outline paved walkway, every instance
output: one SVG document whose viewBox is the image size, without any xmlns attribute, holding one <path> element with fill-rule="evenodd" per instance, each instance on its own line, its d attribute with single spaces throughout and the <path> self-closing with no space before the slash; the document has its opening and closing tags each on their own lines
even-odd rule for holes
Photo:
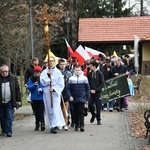
<svg viewBox="0 0 150 150">
<path fill-rule="evenodd" d="M 136 150 L 139 145 L 146 145 L 148 141 L 147 139 L 138 139 L 131 136 L 132 135 L 130 131 L 129 126 L 128 111 L 122 112 L 106 112 L 102 111 L 102 125 L 97 125 L 95 121 L 92 125 L 89 121 L 91 116 L 90 113 L 85 119 L 85 132 L 75 132 L 73 128 L 69 127 L 69 131 L 64 131 L 62 130 L 58 131 L 58 134 L 53 134 L 49 133 L 49 130 L 47 126 L 45 131 L 34 131 L 34 116 L 32 115 L 31 108 L 30 106 L 25 106 L 14 112 L 16 113 L 31 114 L 30 116 L 20 121 L 15 121 L 13 127 L 13 137 L 11 138 L 4 137 L 0 137 L 0 150 L 56 150 L 72 150 L 70 149 L 77 150 L 108 150 L 112 149 L 113 150 Z M 133 109 L 132 104 L 130 102 L 129 110 Z"/>
</svg>

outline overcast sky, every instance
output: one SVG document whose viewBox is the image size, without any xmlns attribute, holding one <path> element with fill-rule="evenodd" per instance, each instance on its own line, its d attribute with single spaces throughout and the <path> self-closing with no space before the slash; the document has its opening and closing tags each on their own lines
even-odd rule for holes
<svg viewBox="0 0 150 150">
<path fill-rule="evenodd" d="M 126 0 L 127 2 L 126 6 L 128 8 L 132 6 L 135 5 L 134 9 L 133 9 L 133 12 L 137 11 L 136 12 L 139 12 L 139 15 L 140 15 L 140 2 L 141 0 Z M 150 4 L 148 4 L 148 2 L 147 2 L 148 0 L 143 0 L 143 6 L 146 7 L 148 9 L 148 13 L 150 15 Z M 150 3 L 150 2 L 149 3 Z"/>
</svg>

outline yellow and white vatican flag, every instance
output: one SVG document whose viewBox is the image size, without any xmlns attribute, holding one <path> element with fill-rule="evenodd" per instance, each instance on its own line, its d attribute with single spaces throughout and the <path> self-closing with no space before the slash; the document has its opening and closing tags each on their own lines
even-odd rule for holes
<svg viewBox="0 0 150 150">
<path fill-rule="evenodd" d="M 115 50 L 113 53 L 113 56 L 118 57 L 118 56 Z"/>
<path fill-rule="evenodd" d="M 59 64 L 58 63 L 58 59 L 51 51 L 50 49 L 49 51 L 49 57 L 53 57 L 55 60 L 55 65 Z M 49 61 L 48 60 L 48 55 L 47 53 L 45 60 Z"/>
</svg>

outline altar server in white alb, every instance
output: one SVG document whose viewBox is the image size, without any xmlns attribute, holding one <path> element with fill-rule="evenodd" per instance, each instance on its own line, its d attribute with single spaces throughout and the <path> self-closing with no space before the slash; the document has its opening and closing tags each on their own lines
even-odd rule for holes
<svg viewBox="0 0 150 150">
<path fill-rule="evenodd" d="M 41 83 L 44 87 L 43 96 L 44 103 L 47 117 L 48 117 L 48 121 L 50 129 L 51 129 L 50 132 L 54 134 L 57 133 L 57 128 L 63 126 L 65 126 L 65 123 L 61 108 L 60 104 L 61 98 L 61 93 L 64 88 L 64 81 L 63 77 L 61 73 L 55 66 L 55 59 L 54 57 L 50 57 L 49 60 L 49 67 L 46 68 L 41 74 L 40 79 Z M 52 98 L 51 100 L 50 91 L 52 94 Z M 51 83 L 51 88 L 50 85 L 50 81 Z M 52 106 L 53 104 L 53 108 Z"/>
</svg>

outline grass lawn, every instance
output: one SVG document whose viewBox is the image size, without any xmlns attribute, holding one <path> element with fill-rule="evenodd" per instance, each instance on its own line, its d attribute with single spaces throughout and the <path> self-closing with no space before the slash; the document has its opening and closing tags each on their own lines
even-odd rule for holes
<svg viewBox="0 0 150 150">
<path fill-rule="evenodd" d="M 22 83 L 21 85 L 20 76 L 17 76 L 20 86 L 20 88 L 22 96 L 22 106 L 30 105 L 29 101 L 28 103 L 27 100 L 26 87 L 24 85 L 24 78 L 22 76 Z"/>
<path fill-rule="evenodd" d="M 23 90 L 22 93 L 22 106 L 30 105 L 29 101 L 28 103 L 27 100 L 26 87 L 23 87 L 22 90 Z"/>
</svg>

